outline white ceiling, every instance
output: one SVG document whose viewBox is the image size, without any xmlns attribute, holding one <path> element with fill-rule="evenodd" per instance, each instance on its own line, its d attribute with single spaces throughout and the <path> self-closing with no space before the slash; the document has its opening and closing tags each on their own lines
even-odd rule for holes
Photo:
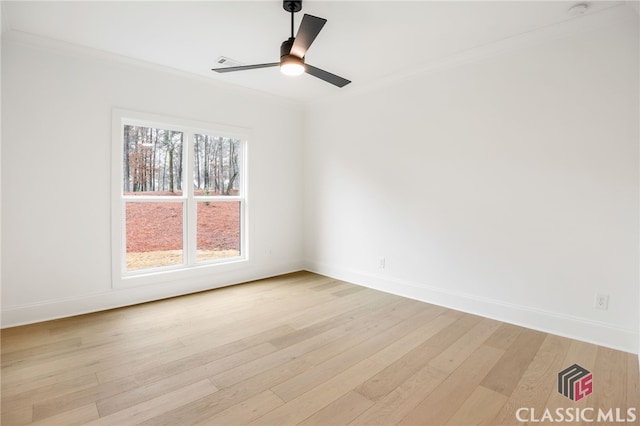
<svg viewBox="0 0 640 426">
<path fill-rule="evenodd" d="M 290 36 L 290 16 L 282 8 L 282 1 L 243 1 L 159 2 L 141 1 L 119 2 L 54 2 L 2 1 L 3 31 L 13 30 L 37 35 L 142 60 L 304 102 L 364 87 L 463 52 L 577 18 L 566 12 L 578 1 L 472 1 L 468 2 L 456 1 L 337 1 L 305 0 L 302 13 L 296 14 L 296 29 L 304 12 L 329 20 L 305 57 L 308 63 L 352 80 L 352 84 L 340 89 L 308 75 L 287 78 L 275 68 L 220 74 L 210 71 L 219 56 L 225 56 L 246 64 L 278 62 L 280 43 Z M 590 2 L 589 15 L 625 3 L 624 2 Z"/>
</svg>

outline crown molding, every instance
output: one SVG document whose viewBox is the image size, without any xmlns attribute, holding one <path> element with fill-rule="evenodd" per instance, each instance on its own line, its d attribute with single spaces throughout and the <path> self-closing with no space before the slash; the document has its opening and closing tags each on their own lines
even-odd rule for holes
<svg viewBox="0 0 640 426">
<path fill-rule="evenodd" d="M 627 6 L 631 7 L 635 11 L 638 16 L 640 16 L 640 0 L 627 0 L 626 3 Z"/>
<path fill-rule="evenodd" d="M 351 88 L 349 92 L 344 93 L 340 100 L 349 97 L 356 97 L 389 87 L 418 77 L 422 78 L 430 74 L 439 73 L 462 66 L 478 62 L 504 53 L 515 52 L 537 45 L 575 36 L 605 28 L 610 28 L 631 23 L 638 23 L 637 17 L 629 13 L 629 8 L 626 4 L 622 3 L 602 10 L 543 27 L 535 30 L 463 51 L 456 54 L 435 60 L 408 71 L 387 76 L 375 82 Z M 320 99 L 312 103 L 310 107 L 328 105 L 335 102 L 337 94 Z"/>
<path fill-rule="evenodd" d="M 301 107 L 301 101 L 291 99 L 266 92 L 227 82 L 221 81 L 201 75 L 154 63 L 106 51 L 67 42 L 51 38 L 15 30 L 10 30 L 2 33 L 2 43 L 9 43 L 39 49 L 73 55 L 79 57 L 88 57 L 107 62 L 123 64 L 170 74 L 211 86 L 221 90 L 237 92 L 241 96 L 252 96 L 298 108 Z"/>
</svg>

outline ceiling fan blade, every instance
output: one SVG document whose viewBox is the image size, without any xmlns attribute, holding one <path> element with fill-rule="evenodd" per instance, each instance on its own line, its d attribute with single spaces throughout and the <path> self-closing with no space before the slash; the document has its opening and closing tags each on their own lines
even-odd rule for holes
<svg viewBox="0 0 640 426">
<path fill-rule="evenodd" d="M 338 87 L 343 87 L 352 81 L 345 79 L 341 77 L 318 68 L 312 66 L 308 64 L 305 64 L 306 73 L 332 84 Z"/>
<path fill-rule="evenodd" d="M 304 57 L 308 49 L 315 39 L 327 21 L 326 19 L 321 18 L 306 14 L 305 14 L 297 32 L 294 43 L 289 54 L 302 58 Z"/>
<path fill-rule="evenodd" d="M 274 63 L 270 63 L 251 65 L 237 66 L 233 67 L 215 68 L 211 70 L 221 73 L 240 71 L 247 70 L 263 68 L 279 66 L 279 61 Z"/>
</svg>

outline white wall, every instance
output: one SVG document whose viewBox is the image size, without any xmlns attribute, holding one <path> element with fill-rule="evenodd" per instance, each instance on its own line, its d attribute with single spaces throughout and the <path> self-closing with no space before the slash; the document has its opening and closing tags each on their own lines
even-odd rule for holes
<svg viewBox="0 0 640 426">
<path fill-rule="evenodd" d="M 283 273 L 301 269 L 302 235 L 301 192 L 301 134 L 299 106 L 257 92 L 219 85 L 166 70 L 15 33 L 3 34 L 2 57 L 2 230 L 2 321 L 6 326 L 134 303 Z M 111 112 L 114 107 L 250 129 L 248 178 L 249 208 L 249 261 L 239 265 L 223 266 L 204 280 L 113 290 L 111 281 L 110 180 Z"/>
<path fill-rule="evenodd" d="M 635 1 L 627 0 L 627 4 L 631 6 L 634 10 L 637 16 L 640 16 L 640 1 Z M 638 361 L 640 366 L 640 315 L 638 315 L 639 326 L 638 331 L 639 329 L 638 348 L 637 352 L 638 354 Z M 638 308 L 638 312 L 640 312 L 640 280 L 638 284 L 639 291 Z M 640 86 L 637 88 L 638 92 L 638 96 L 640 97 Z M 638 263 L 639 263 L 638 267 L 640 270 L 640 258 Z"/>
<path fill-rule="evenodd" d="M 306 268 L 376 288 L 630 351 L 638 351 L 639 243 L 638 16 L 611 27 L 507 51 L 437 72 L 424 72 L 369 92 L 310 107 L 302 117 L 300 107 L 262 94 L 13 33 L 2 35 L 2 326 L 7 326 L 139 302 Z M 242 268 L 222 268 L 208 280 L 112 290 L 110 268 L 110 129 L 112 107 L 252 128 L 250 175 L 250 261 Z M 592 308 L 595 291 L 610 294 L 610 310 L 601 312 Z M 382 256 L 387 260 L 385 270 L 377 267 Z M 303 117 L 304 125 L 290 125 Z"/>
<path fill-rule="evenodd" d="M 307 111 L 305 133 L 305 256 L 311 270 L 383 290 L 633 352 L 638 351 L 639 249 L 638 18 L 630 13 L 612 26 L 557 39 L 531 43 L 439 71 L 427 72 L 330 104 L 315 105 Z M 595 292 L 610 294 L 609 311 L 593 309 Z M 381 257 L 386 258 L 386 268 L 378 268 Z"/>
</svg>

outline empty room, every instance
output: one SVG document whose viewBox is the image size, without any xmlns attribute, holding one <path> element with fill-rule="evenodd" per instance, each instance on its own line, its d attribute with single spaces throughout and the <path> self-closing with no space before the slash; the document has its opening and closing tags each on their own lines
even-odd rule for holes
<svg viewBox="0 0 640 426">
<path fill-rule="evenodd" d="M 261 1 L 1 1 L 1 425 L 413 425 L 640 424 L 640 3 L 636 1 Z"/>
</svg>

